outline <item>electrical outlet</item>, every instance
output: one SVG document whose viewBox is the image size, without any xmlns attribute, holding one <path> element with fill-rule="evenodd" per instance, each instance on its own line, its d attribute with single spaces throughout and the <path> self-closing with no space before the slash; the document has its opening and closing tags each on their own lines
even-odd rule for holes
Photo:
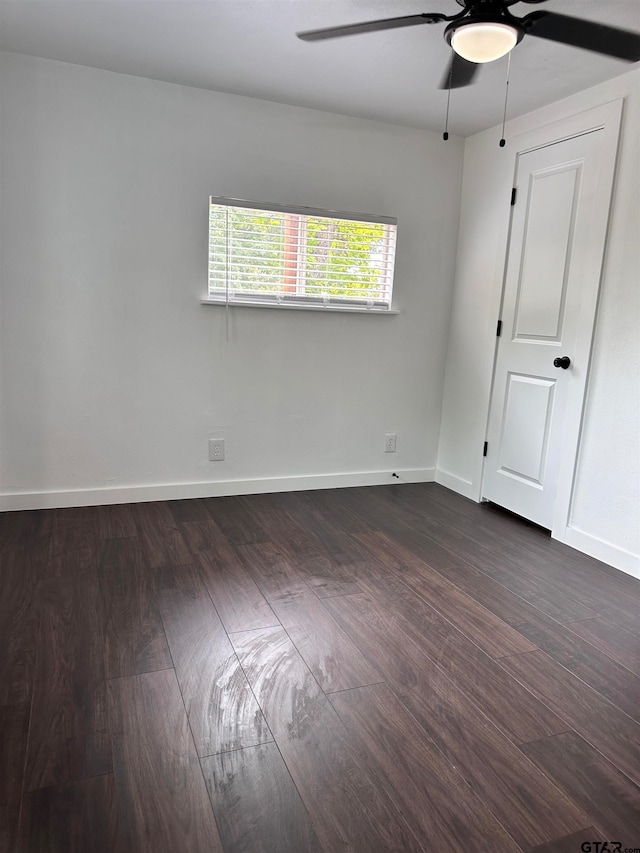
<svg viewBox="0 0 640 853">
<path fill-rule="evenodd" d="M 395 452 L 396 450 L 396 442 L 397 436 L 394 432 L 389 434 L 385 434 L 384 439 L 384 451 L 388 453 Z"/>
<path fill-rule="evenodd" d="M 225 458 L 225 448 L 224 439 L 209 439 L 209 461 L 223 461 Z"/>
</svg>

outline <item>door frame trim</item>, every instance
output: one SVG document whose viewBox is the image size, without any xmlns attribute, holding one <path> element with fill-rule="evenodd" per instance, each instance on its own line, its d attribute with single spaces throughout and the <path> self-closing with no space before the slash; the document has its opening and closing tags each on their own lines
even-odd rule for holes
<svg viewBox="0 0 640 853">
<path fill-rule="evenodd" d="M 581 305 L 581 309 L 594 317 L 589 337 L 579 332 L 574 359 L 586 366 L 582 396 L 569 392 L 562 449 L 562 460 L 558 481 L 551 533 L 552 537 L 568 544 L 571 539 L 570 521 L 577 465 L 581 443 L 586 401 L 588 397 L 593 346 L 595 336 L 602 279 L 608 244 L 608 228 L 614 190 L 624 99 L 620 98 L 596 107 L 515 135 L 509 144 L 510 172 L 514 186 L 519 155 L 596 131 L 603 134 L 598 184 L 599 188 L 610 188 L 608 195 L 609 204 L 594 212 L 593 233 L 600 238 L 593 241 L 593 246 L 602 246 L 602 251 L 597 247 L 597 285 L 591 298 Z M 499 237 L 494 281 L 501 281 L 495 316 L 500 316 L 503 305 L 513 212 L 511 207 L 504 220 Z M 500 339 L 496 337 L 493 356 L 492 373 L 485 429 L 487 435 L 494 390 L 497 355 Z M 479 484 L 478 500 L 482 500 L 486 464 L 483 459 Z"/>
</svg>

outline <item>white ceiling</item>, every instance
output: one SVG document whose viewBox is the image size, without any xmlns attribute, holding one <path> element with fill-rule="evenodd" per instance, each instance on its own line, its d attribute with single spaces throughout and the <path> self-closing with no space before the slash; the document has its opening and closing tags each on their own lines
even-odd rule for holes
<svg viewBox="0 0 640 853">
<path fill-rule="evenodd" d="M 420 26 L 308 44 L 295 38 L 296 31 L 427 11 L 451 14 L 461 11 L 455 0 L 0 0 L 0 45 L 3 49 L 171 82 L 442 131 L 447 94 L 437 88 L 451 52 L 442 38 L 443 25 Z M 513 52 L 509 93 L 509 115 L 516 116 L 618 75 L 634 67 L 623 62 L 528 36 Z M 464 136 L 501 122 L 507 58 L 482 68 L 477 84 L 452 93 L 450 130 Z M 640 0 L 548 0 L 543 8 L 640 31 Z M 519 3 L 510 10 L 518 16 L 543 7 Z"/>
</svg>

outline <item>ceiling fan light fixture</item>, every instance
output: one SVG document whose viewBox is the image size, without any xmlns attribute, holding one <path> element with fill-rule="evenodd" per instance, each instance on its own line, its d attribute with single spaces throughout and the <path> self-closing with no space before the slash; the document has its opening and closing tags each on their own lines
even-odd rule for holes
<svg viewBox="0 0 640 853">
<path fill-rule="evenodd" d="M 522 37 L 517 28 L 504 23 L 488 22 L 472 22 L 470 23 L 462 23 L 452 31 L 450 42 L 455 52 L 463 58 L 474 63 L 484 63 L 491 62 L 509 53 Z"/>
</svg>

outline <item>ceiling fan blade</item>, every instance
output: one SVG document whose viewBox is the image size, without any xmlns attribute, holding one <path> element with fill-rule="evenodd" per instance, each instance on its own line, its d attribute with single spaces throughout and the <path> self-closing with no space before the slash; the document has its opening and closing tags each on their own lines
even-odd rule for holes
<svg viewBox="0 0 640 853">
<path fill-rule="evenodd" d="M 307 41 L 315 41 L 384 30 L 423 24 L 431 24 L 443 21 L 450 20 L 447 16 L 437 13 L 423 13 L 419 14 L 378 20 L 354 24 L 300 32 L 296 34 L 300 39 Z"/>
<path fill-rule="evenodd" d="M 521 20 L 529 35 L 570 45 L 632 62 L 640 61 L 640 34 L 599 23 L 546 11 L 535 11 Z"/>
<path fill-rule="evenodd" d="M 479 69 L 479 64 L 468 61 L 453 51 L 452 56 L 446 72 L 441 81 L 439 88 L 445 90 L 459 88 L 470 85 L 474 80 L 476 74 Z"/>
</svg>

